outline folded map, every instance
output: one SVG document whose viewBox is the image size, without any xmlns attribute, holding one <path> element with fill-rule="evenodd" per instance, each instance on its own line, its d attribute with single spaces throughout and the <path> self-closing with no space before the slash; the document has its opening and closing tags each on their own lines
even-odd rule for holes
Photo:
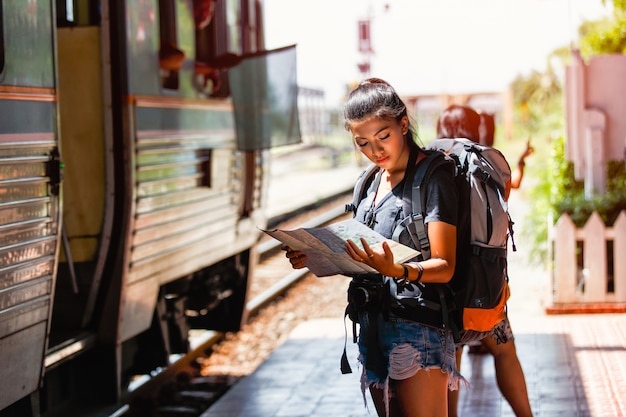
<svg viewBox="0 0 626 417">
<path fill-rule="evenodd" d="M 410 260 L 419 255 L 418 251 L 387 238 L 372 230 L 363 224 L 353 219 L 349 219 L 323 227 L 315 228 L 301 228 L 293 230 L 261 230 L 292 249 L 302 251 L 307 257 L 304 265 L 314 274 L 319 277 L 329 276 L 338 274 L 349 275 L 367 273 L 378 273 L 374 269 L 363 263 L 353 260 L 346 251 L 347 240 L 351 240 L 363 249 L 360 241 L 362 237 L 375 252 L 383 253 L 382 243 L 387 242 L 394 255 L 394 261 L 400 263 Z"/>
</svg>

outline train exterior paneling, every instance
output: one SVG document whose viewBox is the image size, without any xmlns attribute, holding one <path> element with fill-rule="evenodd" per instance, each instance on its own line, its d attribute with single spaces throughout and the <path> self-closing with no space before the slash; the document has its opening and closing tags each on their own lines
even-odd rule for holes
<svg viewBox="0 0 626 417">
<path fill-rule="evenodd" d="M 254 153 L 253 164 L 248 163 L 250 156 L 238 151 L 231 99 L 207 99 L 207 93 L 199 81 L 197 52 L 198 32 L 191 1 L 168 2 L 152 0 L 139 2 L 127 2 L 124 15 L 125 52 L 122 66 L 128 68 L 128 76 L 120 89 L 127 92 L 123 100 L 126 104 L 124 129 L 126 158 L 130 163 L 124 187 L 129 190 L 128 218 L 122 272 L 119 328 L 114 335 L 111 328 L 103 327 L 107 338 L 117 343 L 125 341 L 150 327 L 161 287 L 180 278 L 193 280 L 192 274 L 239 254 L 247 258 L 259 235 L 258 225 L 265 224 L 262 202 L 267 157 L 263 150 Z M 241 3 L 234 1 L 217 2 L 214 19 L 225 19 L 231 33 L 236 33 Z M 176 46 L 185 56 L 178 72 L 155 64 L 163 54 L 164 32 L 169 43 Z M 229 286 L 240 286 L 239 292 L 245 292 L 245 276 L 224 277 L 217 273 L 224 287 L 214 296 L 218 298 L 230 291 Z M 244 48 L 238 35 L 222 41 L 221 53 L 241 54 Z M 245 201 L 251 201 L 250 208 L 244 209 Z M 242 259 L 243 267 L 249 263 L 249 259 Z M 239 316 L 233 320 L 239 324 L 243 318 Z"/>
<path fill-rule="evenodd" d="M 14 1 L 3 1 L 0 6 L 0 29 L 2 45 L 0 52 L 0 370 L 0 410 L 37 389 L 44 371 L 44 357 L 50 323 L 60 219 L 58 207 L 59 168 L 57 154 L 56 115 L 57 99 L 53 67 L 53 26 L 50 2 L 25 3 Z"/>
<path fill-rule="evenodd" d="M 133 103 L 136 128 L 133 132 L 135 185 L 133 199 L 135 203 L 132 218 L 127 266 L 126 297 L 122 303 L 120 339 L 124 341 L 149 327 L 157 299 L 157 290 L 163 285 L 251 248 L 259 237 L 257 226 L 265 223 L 261 208 L 264 160 L 259 161 L 260 169 L 256 171 L 255 209 L 252 216 L 240 217 L 245 165 L 243 155 L 235 149 L 235 133 L 230 102 L 182 102 L 173 107 L 172 100 L 155 100 L 138 97 Z M 153 294 L 153 302 L 149 304 L 147 294 Z"/>
<path fill-rule="evenodd" d="M 132 376 L 168 366 L 168 356 L 188 349 L 187 331 L 191 328 L 237 330 L 244 319 L 248 279 L 257 261 L 255 245 L 266 220 L 265 208 L 269 154 L 266 146 L 252 149 L 239 147 L 234 105 L 229 90 L 228 69 L 240 62 L 241 56 L 263 50 L 260 0 L 74 0 L 0 0 L 0 359 L 0 417 L 74 415 L 74 405 L 121 404 Z M 208 5 L 215 5 L 212 16 L 206 13 Z"/>
</svg>

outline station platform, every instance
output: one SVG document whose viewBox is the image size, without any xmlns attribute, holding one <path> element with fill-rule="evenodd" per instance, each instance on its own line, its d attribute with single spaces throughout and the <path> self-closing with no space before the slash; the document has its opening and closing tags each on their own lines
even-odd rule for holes
<svg viewBox="0 0 626 417">
<path fill-rule="evenodd" d="M 535 417 L 609 417 L 626 416 L 626 314 L 546 315 L 551 288 L 549 274 L 545 267 L 529 262 L 529 252 L 532 242 L 523 242 L 523 233 L 516 233 L 517 251 L 509 254 L 509 274 L 512 294 L 508 304 L 510 321 L 514 332 L 518 355 L 525 374 L 530 401 Z M 364 404 L 360 389 L 357 346 L 352 344 L 350 324 L 348 320 L 347 352 L 353 374 L 341 375 L 339 361 L 345 343 L 345 327 L 341 316 L 305 322 L 295 329 L 287 340 L 252 374 L 243 378 L 207 411 L 201 417 L 360 417 L 377 416 L 371 398 L 367 397 L 368 409 Z M 515 416 L 498 390 L 492 356 L 488 354 L 471 354 L 465 349 L 462 361 L 461 372 L 471 384 L 460 391 L 459 416 L 486 417 Z M 280 179 L 279 173 L 270 189 L 275 211 L 285 208 L 276 187 L 286 191 L 289 184 L 306 197 L 319 198 L 315 193 L 326 193 L 339 184 L 350 186 L 363 167 L 355 165 L 304 173 L 294 169 Z M 516 220 L 516 230 L 521 227 L 526 207 L 522 197 L 514 192 L 510 205 L 512 217 Z"/>
</svg>

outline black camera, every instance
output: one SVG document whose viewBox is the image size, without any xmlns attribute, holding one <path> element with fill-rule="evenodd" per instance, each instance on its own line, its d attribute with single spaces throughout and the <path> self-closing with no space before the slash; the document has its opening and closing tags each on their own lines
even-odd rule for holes
<svg viewBox="0 0 626 417">
<path fill-rule="evenodd" d="M 371 294 L 367 288 L 360 286 L 355 286 L 350 288 L 348 296 L 349 303 L 360 309 L 365 308 L 372 299 L 374 294 Z"/>
<path fill-rule="evenodd" d="M 369 285 L 362 283 L 351 282 L 348 291 L 348 302 L 353 307 L 360 310 L 379 304 L 380 297 L 382 289 L 381 285 Z"/>
</svg>

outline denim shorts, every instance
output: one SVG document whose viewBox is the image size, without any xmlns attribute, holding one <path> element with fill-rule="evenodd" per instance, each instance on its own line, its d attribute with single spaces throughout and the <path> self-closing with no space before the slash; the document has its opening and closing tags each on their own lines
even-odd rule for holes
<svg viewBox="0 0 626 417">
<path fill-rule="evenodd" d="M 421 370 L 439 369 L 448 374 L 448 385 L 450 389 L 458 389 L 459 382 L 464 380 L 457 370 L 455 356 L 455 347 L 451 331 L 427 326 L 411 321 L 392 316 L 385 320 L 381 314 L 377 314 L 378 335 L 377 339 L 379 348 L 386 363 L 387 371 L 386 375 L 378 373 L 365 367 L 368 355 L 368 338 L 371 328 L 368 314 L 359 314 L 360 325 L 359 342 L 359 361 L 363 365 L 362 386 L 363 391 L 372 385 L 377 388 L 389 390 L 389 380 L 400 380 L 410 378 Z"/>
<path fill-rule="evenodd" d="M 494 327 L 490 332 L 486 332 L 482 334 L 479 334 L 480 340 L 484 338 L 490 336 L 493 338 L 497 345 L 504 344 L 509 342 L 514 341 L 514 337 L 510 323 L 506 315 L 505 318 L 497 324 Z M 472 345 L 480 345 L 480 341 L 468 343 L 463 343 L 457 344 L 457 349 L 462 348 L 465 344 Z"/>
<path fill-rule="evenodd" d="M 507 316 L 502 321 L 497 324 L 492 330 L 489 335 L 496 341 L 497 345 L 507 343 L 514 340 L 514 336 Z"/>
</svg>

